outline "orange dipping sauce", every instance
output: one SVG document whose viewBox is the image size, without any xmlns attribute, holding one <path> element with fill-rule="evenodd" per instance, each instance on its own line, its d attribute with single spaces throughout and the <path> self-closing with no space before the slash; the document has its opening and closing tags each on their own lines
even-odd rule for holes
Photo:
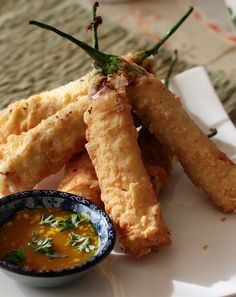
<svg viewBox="0 0 236 297">
<path fill-rule="evenodd" d="M 59 209 L 49 209 L 39 208 L 32 210 L 26 210 L 20 211 L 9 221 L 0 228 L 0 258 L 24 267 L 35 269 L 51 270 L 71 267 L 85 262 L 94 255 L 98 247 L 99 239 L 96 231 L 91 221 L 86 217 L 80 214 L 77 214 Z"/>
</svg>

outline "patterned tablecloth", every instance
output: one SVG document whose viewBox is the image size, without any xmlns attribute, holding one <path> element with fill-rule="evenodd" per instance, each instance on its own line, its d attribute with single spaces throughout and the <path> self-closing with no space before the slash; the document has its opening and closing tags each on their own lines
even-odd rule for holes
<svg viewBox="0 0 236 297">
<path fill-rule="evenodd" d="M 87 42 L 91 41 L 91 33 L 86 31 L 86 26 L 91 17 L 88 8 L 81 1 L 35 0 L 0 0 L 0 91 L 1 97 L 0 108 L 4 108 L 10 102 L 24 98 L 41 91 L 52 89 L 68 82 L 76 79 L 84 74 L 90 69 L 91 61 L 78 47 L 47 31 L 28 25 L 29 18 L 47 22 L 56 26 L 73 35 Z M 104 23 L 99 31 L 100 48 L 110 53 L 123 54 L 154 43 L 149 39 L 150 35 L 146 34 L 139 35 L 132 30 L 128 30 L 114 22 L 104 19 Z M 224 105 L 232 119 L 236 124 L 236 81 L 229 78 L 225 73 L 214 68 L 209 67 L 212 81 Z M 171 60 L 173 47 L 170 43 L 167 49 L 162 49 L 156 59 L 157 71 L 161 78 L 165 76 Z M 176 73 L 197 64 L 197 59 L 187 59 L 185 55 L 180 55 L 180 61 L 175 69 Z M 173 1 L 161 1 L 160 9 L 164 12 Z M 129 28 L 130 18 L 126 18 L 126 28 Z M 225 44 L 225 51 L 233 48 Z M 164 30 L 164 26 L 161 22 L 160 30 Z M 197 26 L 194 22 L 192 29 Z M 124 20 L 118 22 L 124 24 Z M 171 13 L 174 19 L 175 14 Z M 211 40 L 215 39 L 211 35 Z"/>
</svg>

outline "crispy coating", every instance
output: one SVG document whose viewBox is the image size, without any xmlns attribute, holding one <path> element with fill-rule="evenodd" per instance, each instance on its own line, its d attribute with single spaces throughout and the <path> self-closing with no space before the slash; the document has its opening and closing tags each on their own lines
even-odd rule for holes
<svg viewBox="0 0 236 297">
<path fill-rule="evenodd" d="M 141 153 L 137 143 L 137 132 L 133 124 L 130 105 L 126 96 L 120 92 L 105 89 L 96 95 L 97 100 L 92 100 L 84 116 L 85 121 L 88 126 L 86 133 L 87 142 L 86 147 L 95 168 L 98 178 L 106 211 L 113 221 L 116 227 L 120 242 L 127 252 L 137 257 L 147 254 L 157 246 L 170 244 L 170 234 L 168 229 L 161 217 L 160 206 L 157 200 L 148 176 L 145 170 L 141 157 Z"/>
<path fill-rule="evenodd" d="M 44 120 L 34 128 L 19 135 L 10 135 L 7 140 L 7 143 L 0 145 L 1 156 L 0 167 L 1 176 L 0 191 L 3 195 L 18 191 L 31 189 L 40 181 L 44 178 L 56 172 L 77 153 L 84 149 L 85 141 L 85 125 L 83 119 L 83 115 L 89 99 L 85 96 L 80 98 L 79 102 L 71 103 L 61 110 Z"/>
<path fill-rule="evenodd" d="M 69 83 L 54 90 L 48 91 L 32 96 L 27 99 L 23 99 L 15 102 L 11 104 L 6 108 L 0 111 L 0 143 L 6 143 L 8 135 L 14 134 L 18 135 L 24 132 L 29 130 L 37 125 L 44 119 L 54 114 L 63 108 L 68 104 L 77 100 L 82 96 L 86 96 L 88 92 L 87 88 L 88 84 L 88 74 L 80 79 Z"/>
<path fill-rule="evenodd" d="M 65 172 L 65 177 L 58 186 L 58 190 L 75 194 L 83 197 L 102 207 L 104 207 L 103 203 L 101 199 L 101 192 L 98 181 L 96 173 L 93 165 L 87 152 L 88 151 L 83 151 L 74 158 L 66 165 Z"/>
<path fill-rule="evenodd" d="M 138 141 L 141 151 L 142 157 L 144 164 L 146 170 L 149 176 L 151 182 L 153 186 L 153 189 L 156 195 L 158 195 L 159 191 L 166 185 L 171 175 L 172 169 L 172 162 L 170 154 L 168 150 L 164 145 L 159 142 L 155 136 L 146 129 L 142 128 L 139 132 Z"/>
<path fill-rule="evenodd" d="M 236 167 L 234 163 L 230 161 L 226 155 L 218 149 L 214 143 L 204 134 L 182 108 L 180 104 L 176 101 L 174 96 L 157 78 L 152 75 L 146 75 L 138 78 L 128 89 L 129 96 L 132 100 L 133 107 L 144 124 L 163 143 L 168 146 L 171 151 L 178 159 L 182 165 L 185 171 L 194 184 L 201 188 L 207 193 L 214 204 L 221 210 L 225 212 L 236 212 Z"/>
</svg>

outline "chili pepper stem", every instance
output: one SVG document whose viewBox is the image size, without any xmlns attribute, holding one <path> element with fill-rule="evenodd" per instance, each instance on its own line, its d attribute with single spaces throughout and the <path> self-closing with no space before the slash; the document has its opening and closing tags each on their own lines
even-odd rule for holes
<svg viewBox="0 0 236 297">
<path fill-rule="evenodd" d="M 101 52 L 97 50 L 85 43 L 62 31 L 59 30 L 54 27 L 34 20 L 29 20 L 29 24 L 35 25 L 42 28 L 53 32 L 63 37 L 64 38 L 69 40 L 77 45 L 89 55 L 102 69 L 105 73 L 107 75 L 113 73 L 118 70 L 121 59 L 117 56 L 113 55 L 109 55 Z"/>
<path fill-rule="evenodd" d="M 192 12 L 194 8 L 192 7 L 191 6 L 184 16 L 181 17 L 176 23 L 160 40 L 160 41 L 151 48 L 147 50 L 140 50 L 133 54 L 133 61 L 139 64 L 143 62 L 143 60 L 152 55 L 157 54 L 157 53 L 159 49 L 166 41 L 169 37 L 175 33 L 175 32 L 182 24 L 188 17 Z"/>
<path fill-rule="evenodd" d="M 207 138 L 211 138 L 215 136 L 218 132 L 216 128 L 210 128 L 210 132 L 207 136 L 209 137 Z"/>
<path fill-rule="evenodd" d="M 96 48 L 94 49 L 99 50 L 98 40 L 97 31 L 97 27 L 95 26 L 96 18 L 97 6 L 98 8 L 99 4 L 100 3 L 96 2 L 93 5 L 92 13 L 93 21 L 92 31 L 93 35 L 93 48 Z"/>
</svg>

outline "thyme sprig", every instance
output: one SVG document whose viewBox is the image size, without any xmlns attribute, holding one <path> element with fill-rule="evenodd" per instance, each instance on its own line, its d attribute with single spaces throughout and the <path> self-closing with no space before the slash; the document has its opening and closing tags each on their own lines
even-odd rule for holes
<svg viewBox="0 0 236 297">
<path fill-rule="evenodd" d="M 7 254 L 5 258 L 6 258 L 6 260 L 10 262 L 16 264 L 14 263 L 19 263 L 25 260 L 25 258 L 24 251 L 22 247 L 19 248 L 14 250 L 12 250 Z"/>
<path fill-rule="evenodd" d="M 69 216 L 67 216 L 63 219 L 59 221 L 58 226 L 62 227 L 61 228 L 60 231 L 62 232 L 68 229 L 75 228 L 77 228 L 81 222 L 89 221 L 90 220 L 86 217 L 80 214 L 73 214 Z"/>
<path fill-rule="evenodd" d="M 75 233 L 76 232 L 72 232 L 69 234 L 70 238 L 69 243 L 79 251 L 81 252 L 84 251 L 88 253 L 95 250 L 96 248 L 96 246 L 92 244 L 91 239 L 88 237 L 84 237 L 79 234 Z"/>
<path fill-rule="evenodd" d="M 28 246 L 30 246 L 34 252 L 37 252 L 45 254 L 50 258 L 58 258 L 67 257 L 67 255 L 63 255 L 56 253 L 53 249 L 53 240 L 52 238 L 47 236 L 44 238 L 40 239 L 38 238 L 38 234 L 34 232 L 33 234 L 32 232 L 32 238 L 31 242 L 28 243 Z"/>
<path fill-rule="evenodd" d="M 43 214 L 40 222 L 38 223 L 41 225 L 48 225 L 52 227 L 57 227 L 59 222 L 59 220 L 58 220 L 52 215 Z"/>
<path fill-rule="evenodd" d="M 53 227 L 60 227 L 60 232 L 62 232 L 68 229 L 76 228 L 78 227 L 80 223 L 87 221 L 87 222 L 90 221 L 89 218 L 86 217 L 81 214 L 79 214 L 75 213 L 77 214 L 72 214 L 63 218 L 64 219 L 58 219 L 56 218 L 52 215 L 43 215 L 39 224 L 42 225 L 47 225 Z"/>
<path fill-rule="evenodd" d="M 97 30 L 98 26 L 102 24 L 102 20 L 101 16 L 97 16 L 97 8 L 99 5 L 98 1 L 93 4 L 92 11 L 92 21 L 87 28 L 88 30 L 92 30 L 93 38 L 93 48 L 96 48 L 94 49 L 99 50 L 98 38 L 97 34 Z"/>
</svg>

